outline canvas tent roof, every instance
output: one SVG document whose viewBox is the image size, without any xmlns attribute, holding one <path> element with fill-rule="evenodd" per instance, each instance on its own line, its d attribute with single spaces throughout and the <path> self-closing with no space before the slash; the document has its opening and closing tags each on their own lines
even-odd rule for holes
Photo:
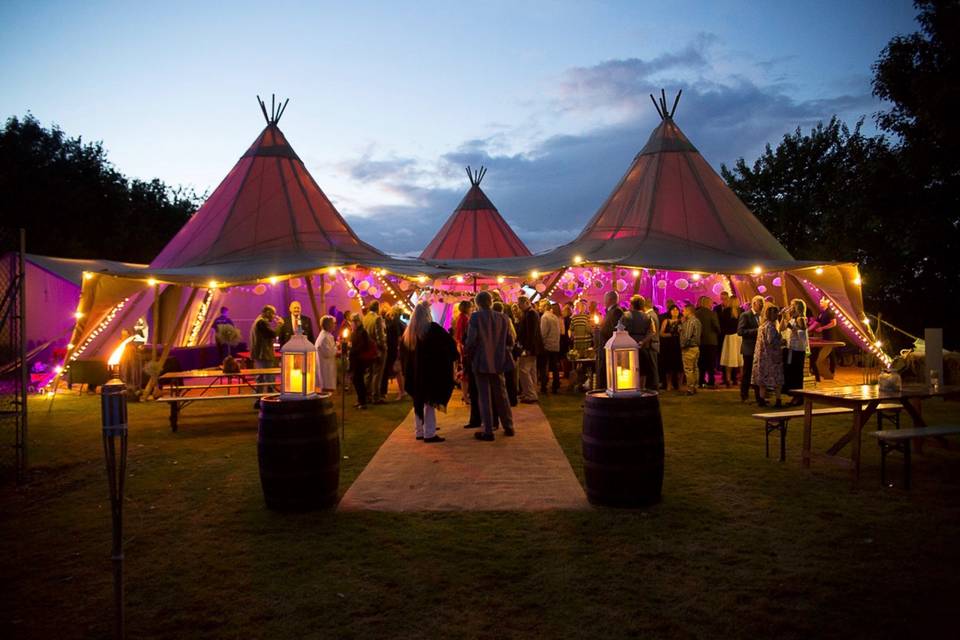
<svg viewBox="0 0 960 640">
<path fill-rule="evenodd" d="M 175 282 L 205 281 L 210 278 L 235 281 L 248 281 L 268 276 L 310 271 L 332 265 L 357 264 L 403 270 L 409 261 L 393 258 L 359 239 L 310 174 L 277 125 L 285 107 L 272 107 L 270 115 L 261 101 L 267 125 L 203 205 L 149 265 L 151 275 L 161 280 Z M 135 271 L 123 275 L 137 275 Z"/>
<path fill-rule="evenodd" d="M 93 273 L 107 271 L 116 271 L 145 268 L 147 265 L 107 260 L 62 258 L 32 254 L 25 254 L 26 260 L 43 269 L 63 279 L 79 286 L 82 282 L 84 271 Z"/>
<path fill-rule="evenodd" d="M 657 107 L 661 121 L 612 192 L 574 241 L 530 259 L 506 264 L 494 261 L 475 264 L 479 268 L 497 271 L 509 266 L 514 273 L 528 267 L 546 271 L 572 264 L 576 255 L 586 262 L 724 273 L 750 273 L 757 264 L 765 271 L 802 267 L 812 263 L 796 261 L 751 212 L 713 169 L 675 123 L 672 110 L 668 110 L 664 98 Z"/>
<path fill-rule="evenodd" d="M 470 189 L 427 247 L 421 253 L 420 258 L 430 260 L 462 260 L 518 257 L 532 254 L 506 222 L 481 188 L 480 183 L 487 172 L 484 167 L 474 173 L 468 166 L 466 170 L 471 185 Z"/>
</svg>

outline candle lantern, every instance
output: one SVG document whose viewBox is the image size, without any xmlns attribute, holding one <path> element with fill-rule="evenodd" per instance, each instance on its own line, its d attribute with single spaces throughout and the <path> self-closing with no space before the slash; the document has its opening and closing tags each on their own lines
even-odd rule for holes
<svg viewBox="0 0 960 640">
<path fill-rule="evenodd" d="M 281 350 L 281 399 L 303 399 L 316 397 L 316 366 L 317 360 L 315 346 L 304 336 L 298 332 L 291 337 L 283 346 Z"/>
<path fill-rule="evenodd" d="M 639 354 L 639 348 L 635 340 L 625 331 L 621 320 L 618 324 L 613 335 L 604 346 L 606 366 L 607 387 L 606 392 L 609 397 L 624 396 L 638 396 L 644 394 L 640 387 Z"/>
</svg>

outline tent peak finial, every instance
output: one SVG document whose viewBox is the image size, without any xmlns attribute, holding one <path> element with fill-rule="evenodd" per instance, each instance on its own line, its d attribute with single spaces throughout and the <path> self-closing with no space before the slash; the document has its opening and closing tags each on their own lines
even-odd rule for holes
<svg viewBox="0 0 960 640">
<path fill-rule="evenodd" d="M 677 107 L 680 97 L 682 94 L 682 89 L 678 91 L 671 108 L 668 108 L 666 99 L 665 90 L 661 89 L 659 101 L 650 93 L 650 97 L 658 114 L 663 120 L 672 119 Z"/>
<path fill-rule="evenodd" d="M 486 167 L 481 166 L 479 170 L 473 171 L 470 166 L 466 166 L 466 171 L 469 180 L 472 186 L 479 186 L 480 183 L 485 175 L 487 171 Z"/>
<path fill-rule="evenodd" d="M 261 99 L 259 95 L 256 96 L 262 112 L 268 126 L 276 126 L 283 114 L 289 102 L 289 98 L 285 100 L 282 104 L 277 104 L 275 94 L 271 94 L 271 107 L 269 115 L 266 108 L 265 101 Z"/>
</svg>

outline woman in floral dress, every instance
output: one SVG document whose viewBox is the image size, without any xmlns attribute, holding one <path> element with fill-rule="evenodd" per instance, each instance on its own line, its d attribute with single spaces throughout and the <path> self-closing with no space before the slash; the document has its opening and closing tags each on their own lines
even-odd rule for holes
<svg viewBox="0 0 960 640">
<path fill-rule="evenodd" d="M 758 334 L 752 372 L 752 382 L 758 386 L 760 397 L 757 406 L 767 406 L 766 396 L 767 390 L 772 388 L 775 394 L 776 402 L 775 407 L 781 407 L 781 390 L 784 380 L 783 370 L 782 339 L 778 326 L 779 310 L 776 306 L 771 305 L 763 310 L 763 319 Z"/>
</svg>

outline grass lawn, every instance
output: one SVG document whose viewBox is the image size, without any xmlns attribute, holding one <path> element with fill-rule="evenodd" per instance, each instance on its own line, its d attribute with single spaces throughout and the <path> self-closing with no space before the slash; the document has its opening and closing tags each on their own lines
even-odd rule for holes
<svg viewBox="0 0 960 640">
<path fill-rule="evenodd" d="M 879 455 L 873 439 L 864 437 L 864 474 L 858 487 L 851 486 L 845 471 L 821 463 L 809 471 L 799 468 L 800 424 L 791 426 L 786 464 L 763 458 L 763 430 L 732 392 L 713 392 L 686 399 L 667 394 L 662 401 L 666 438 L 666 471 L 663 504 L 643 511 L 592 510 L 588 512 L 395 514 L 369 513 L 282 515 L 263 508 L 256 461 L 256 416 L 246 407 L 195 405 L 184 411 L 179 434 L 169 432 L 166 406 L 130 404 L 130 451 L 125 523 L 127 617 L 129 637 L 189 638 L 660 637 L 917 637 L 955 628 L 955 603 L 960 590 L 960 454 L 932 447 L 916 459 L 913 491 L 879 488 Z M 110 637 L 110 521 L 99 431 L 99 397 L 60 396 L 51 414 L 42 400 L 31 401 L 31 477 L 27 486 L 0 485 L 0 577 L 0 638 Z M 341 492 L 353 481 L 409 407 L 391 403 L 360 413 L 348 409 Z M 542 407 L 581 481 L 579 396 L 545 397 Z M 848 417 L 817 420 L 814 446 L 823 451 L 850 424 Z M 957 419 L 958 405 L 932 401 L 923 408 L 932 420 Z M 893 456 L 890 477 L 899 481 L 899 458 Z"/>
</svg>

